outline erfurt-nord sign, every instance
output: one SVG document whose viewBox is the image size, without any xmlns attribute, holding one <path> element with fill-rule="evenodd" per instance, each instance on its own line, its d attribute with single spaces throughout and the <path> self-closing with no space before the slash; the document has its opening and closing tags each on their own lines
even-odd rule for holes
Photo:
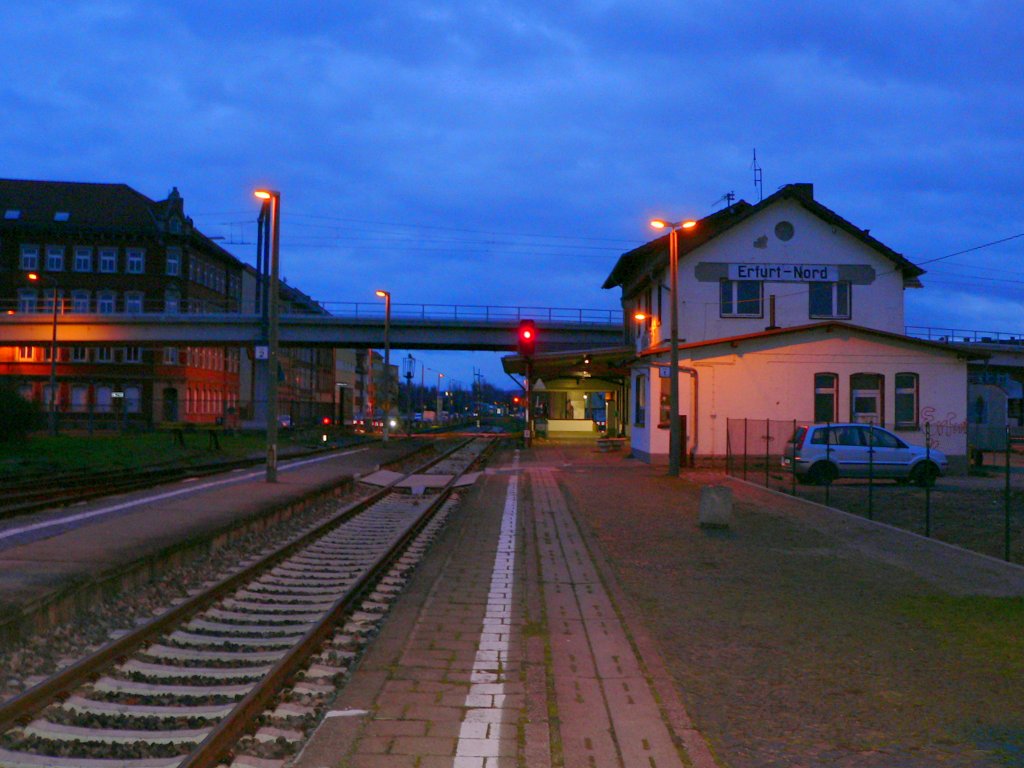
<svg viewBox="0 0 1024 768">
<path fill-rule="evenodd" d="M 838 282 L 838 270 L 836 266 L 805 264 L 729 264 L 729 280 L 752 280 L 782 282 Z"/>
</svg>

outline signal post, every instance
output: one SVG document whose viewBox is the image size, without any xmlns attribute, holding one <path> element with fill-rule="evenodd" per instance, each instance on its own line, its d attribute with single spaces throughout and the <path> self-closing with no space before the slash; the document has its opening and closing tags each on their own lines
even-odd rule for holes
<svg viewBox="0 0 1024 768">
<path fill-rule="evenodd" d="M 532 445 L 533 423 L 532 392 L 532 358 L 535 352 L 536 344 L 536 330 L 535 321 L 525 319 L 520 321 L 517 332 L 517 345 L 519 355 L 526 359 L 526 403 L 525 414 L 526 422 L 524 432 L 524 446 L 529 449 Z"/>
</svg>

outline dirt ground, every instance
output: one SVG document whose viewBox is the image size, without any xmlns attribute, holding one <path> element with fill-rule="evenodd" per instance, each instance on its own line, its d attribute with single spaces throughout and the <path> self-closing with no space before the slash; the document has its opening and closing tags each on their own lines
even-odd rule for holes
<svg viewBox="0 0 1024 768">
<path fill-rule="evenodd" d="M 647 629 L 657 641 L 690 714 L 722 764 L 734 768 L 816 767 L 921 768 L 940 766 L 1024 766 L 1024 604 L 1020 598 L 951 598 L 902 568 L 870 560 L 836 538 L 796 523 L 786 508 L 796 502 L 780 497 L 777 504 L 753 503 L 754 494 L 737 485 L 733 524 L 727 532 L 701 529 L 697 522 L 700 486 L 723 481 L 721 474 L 697 472 L 672 480 L 663 471 L 626 458 L 607 459 L 567 450 L 560 482 L 580 522 L 589 528 L 629 596 L 641 607 Z"/>
</svg>

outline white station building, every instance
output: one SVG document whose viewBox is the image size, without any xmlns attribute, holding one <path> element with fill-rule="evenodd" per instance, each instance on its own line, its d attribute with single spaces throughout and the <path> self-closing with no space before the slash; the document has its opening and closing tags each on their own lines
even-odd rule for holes
<svg viewBox="0 0 1024 768">
<path fill-rule="evenodd" d="M 684 425 L 683 454 L 693 462 L 725 459 L 729 421 L 869 422 L 898 432 L 908 443 L 923 445 L 928 424 L 932 445 L 948 454 L 952 472 L 967 469 L 967 349 L 905 336 L 904 291 L 921 288 L 922 269 L 815 200 L 811 184 L 789 184 L 756 205 L 740 201 L 678 232 L 678 278 L 680 415 Z M 670 410 L 670 332 L 669 237 L 665 235 L 621 256 L 603 287 L 620 289 L 627 345 L 621 349 L 536 357 L 537 387 L 550 391 L 554 380 L 565 390 L 605 388 L 608 432 L 627 436 L 634 456 L 655 463 L 668 462 Z M 603 362 L 602 372 L 589 375 L 576 357 Z M 506 370 L 522 372 L 521 358 L 506 358 Z"/>
</svg>

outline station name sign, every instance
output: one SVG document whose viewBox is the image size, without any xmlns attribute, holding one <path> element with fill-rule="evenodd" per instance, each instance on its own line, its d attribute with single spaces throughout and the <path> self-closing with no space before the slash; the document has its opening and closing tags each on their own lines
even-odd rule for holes
<svg viewBox="0 0 1024 768">
<path fill-rule="evenodd" d="M 838 266 L 806 264 L 728 264 L 728 275 L 730 280 L 753 280 L 783 282 L 838 282 Z"/>
</svg>

